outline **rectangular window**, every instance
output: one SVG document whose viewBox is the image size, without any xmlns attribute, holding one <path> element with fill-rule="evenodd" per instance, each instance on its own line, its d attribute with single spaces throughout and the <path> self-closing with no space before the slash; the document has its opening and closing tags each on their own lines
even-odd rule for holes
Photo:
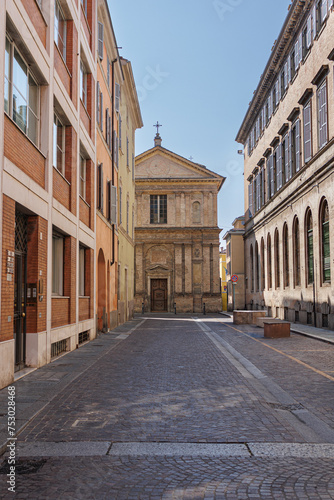
<svg viewBox="0 0 334 500">
<path fill-rule="evenodd" d="M 129 200 L 127 200 L 127 205 L 126 210 L 127 208 L 126 229 L 128 235 L 129 233 Z"/>
<path fill-rule="evenodd" d="M 81 197 L 85 200 L 86 200 L 86 159 L 84 158 L 80 155 L 80 181 L 79 192 Z"/>
<path fill-rule="evenodd" d="M 277 163 L 276 174 L 276 183 L 277 191 L 282 188 L 283 182 L 282 183 L 283 167 L 283 161 L 284 149 L 283 144 L 281 144 L 277 147 L 276 154 Z"/>
<path fill-rule="evenodd" d="M 104 25 L 100 22 L 98 20 L 98 55 L 101 60 L 103 60 L 103 48 L 104 30 Z"/>
<path fill-rule="evenodd" d="M 167 195 L 150 195 L 150 224 L 167 224 Z"/>
<path fill-rule="evenodd" d="M 118 112 L 119 112 L 120 108 L 120 85 L 117 83 L 115 83 L 115 111 Z"/>
<path fill-rule="evenodd" d="M 84 247 L 80 245 L 79 248 L 79 296 L 85 296 L 85 247 Z"/>
<path fill-rule="evenodd" d="M 97 124 L 100 125 L 100 112 L 101 114 L 100 107 L 100 85 L 98 80 L 96 87 L 96 109 L 97 117 L 96 115 Z"/>
<path fill-rule="evenodd" d="M 122 188 L 120 185 L 119 190 L 119 223 L 121 226 L 122 222 Z"/>
<path fill-rule="evenodd" d="M 87 105 L 87 72 L 83 62 L 81 60 L 80 65 L 80 97 L 82 102 L 86 109 Z"/>
<path fill-rule="evenodd" d="M 98 165 L 97 176 L 97 209 L 101 211 L 103 214 L 103 165 L 102 163 Z"/>
<path fill-rule="evenodd" d="M 311 100 L 304 106 L 303 113 L 304 135 L 304 162 L 306 163 L 311 159 L 312 155 L 312 138 L 311 115 Z"/>
<path fill-rule="evenodd" d="M 119 123 L 118 131 L 119 141 L 119 149 L 122 149 L 122 123 L 121 114 L 119 114 L 119 121 L 118 119 Z"/>
<path fill-rule="evenodd" d="M 283 182 L 288 182 L 288 181 L 291 177 L 291 161 L 290 157 L 289 138 L 289 134 L 286 134 L 283 142 L 284 146 L 284 163 L 283 167 L 284 169 L 283 178 Z"/>
<path fill-rule="evenodd" d="M 249 218 L 252 218 L 253 216 L 253 183 L 251 180 L 248 186 L 248 198 L 249 206 Z"/>
<path fill-rule="evenodd" d="M 116 224 L 117 222 L 117 187 L 112 185 L 112 181 L 108 181 L 108 219 L 111 224 Z"/>
<path fill-rule="evenodd" d="M 56 114 L 54 112 L 53 133 L 53 166 L 63 175 L 65 175 L 65 128 L 64 126 Z"/>
<path fill-rule="evenodd" d="M 38 145 L 39 107 L 39 87 L 30 70 L 13 43 L 6 39 L 5 56 L 4 106 L 5 111 L 10 115 L 13 120 L 37 147 Z"/>
<path fill-rule="evenodd" d="M 63 294 L 63 286 L 64 264 L 64 237 L 57 234 L 53 234 L 52 241 L 52 294 L 62 296 Z"/>
<path fill-rule="evenodd" d="M 56 0 L 55 3 L 54 29 L 54 40 L 58 48 L 60 53 L 66 62 L 66 22 L 65 17 L 59 4 L 58 0 Z"/>
<path fill-rule="evenodd" d="M 126 155 L 127 167 L 129 167 L 129 141 L 127 136 L 126 143 Z"/>
<path fill-rule="evenodd" d="M 318 107 L 318 134 L 319 150 L 326 145 L 328 140 L 327 119 L 327 82 L 326 79 L 318 89 L 317 93 Z"/>
</svg>

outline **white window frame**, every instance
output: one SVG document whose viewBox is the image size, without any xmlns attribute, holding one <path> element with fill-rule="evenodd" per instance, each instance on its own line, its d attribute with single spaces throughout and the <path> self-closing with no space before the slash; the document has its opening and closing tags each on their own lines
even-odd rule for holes
<svg viewBox="0 0 334 500">
<path fill-rule="evenodd" d="M 86 253 L 86 249 L 83 245 L 79 244 L 79 297 L 84 297 L 85 295 L 85 286 L 86 276 L 85 267 Z"/>
<path fill-rule="evenodd" d="M 67 29 L 67 25 L 65 16 L 58 0 L 55 0 L 54 24 L 54 40 L 57 46 L 60 53 L 66 62 L 66 45 Z M 59 28 L 61 22 L 63 22 L 63 32 L 61 35 Z M 59 39 L 62 43 L 63 47 L 60 46 Z"/>
<path fill-rule="evenodd" d="M 328 140 L 328 101 L 327 82 L 326 78 L 319 86 L 317 90 L 317 102 L 318 110 L 317 108 L 318 120 L 318 142 L 319 150 L 323 148 L 327 144 Z M 323 102 L 320 100 L 325 97 Z"/>
<path fill-rule="evenodd" d="M 5 67 L 5 94 L 6 92 L 6 82 L 8 86 L 7 88 L 8 106 L 7 113 L 20 129 L 33 143 L 37 147 L 39 147 L 40 123 L 40 87 L 29 68 L 29 66 L 13 41 L 12 43 L 10 37 L 6 36 L 6 41 L 9 45 L 8 60 L 8 67 Z M 15 52 L 16 52 L 26 69 L 26 90 L 25 88 L 26 97 L 21 93 L 22 87 L 19 88 L 14 81 L 14 66 Z M 26 105 L 21 107 L 25 109 L 25 122 L 21 120 L 15 119 L 14 98 L 17 94 Z M 32 82 L 37 91 L 36 102 L 36 109 L 33 109 L 30 104 L 29 93 L 30 87 L 29 82 Z M 31 126 L 30 123 L 35 121 L 35 126 Z M 20 112 L 16 115 L 22 118 Z"/>
<path fill-rule="evenodd" d="M 80 64 L 80 98 L 85 108 L 87 109 L 87 71 L 85 65 L 81 59 Z"/>
<path fill-rule="evenodd" d="M 80 160 L 79 181 L 79 193 L 82 199 L 86 201 L 86 186 L 87 166 L 86 160 L 80 153 Z"/>
<path fill-rule="evenodd" d="M 55 111 L 54 110 L 53 131 L 53 167 L 57 169 L 65 177 L 65 127 Z M 62 147 L 59 147 L 58 142 L 58 130 L 61 126 L 61 139 Z M 61 160 L 60 165 L 58 162 L 58 151 L 61 156 Z"/>
<path fill-rule="evenodd" d="M 64 237 L 54 233 L 52 237 L 52 296 L 64 296 L 64 245 L 65 239 Z"/>
</svg>

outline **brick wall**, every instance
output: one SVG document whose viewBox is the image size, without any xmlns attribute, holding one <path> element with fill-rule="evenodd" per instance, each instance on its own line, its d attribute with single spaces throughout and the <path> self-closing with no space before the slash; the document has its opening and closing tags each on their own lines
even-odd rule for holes
<svg viewBox="0 0 334 500">
<path fill-rule="evenodd" d="M 85 295 L 90 297 L 89 310 L 89 318 L 93 318 L 94 312 L 94 257 L 94 253 L 93 249 L 86 249 L 85 258 Z"/>
<path fill-rule="evenodd" d="M 67 67 L 71 75 L 71 83 L 70 96 L 76 108 L 77 107 L 78 81 L 78 76 L 77 61 L 79 49 L 78 48 L 78 33 L 73 21 L 69 20 L 67 22 L 67 38 L 66 57 L 66 61 Z"/>
<path fill-rule="evenodd" d="M 79 298 L 79 321 L 83 321 L 89 319 L 90 319 L 90 303 L 91 299 L 87 297 L 83 298 Z"/>
<path fill-rule="evenodd" d="M 52 297 L 52 314 L 51 327 L 54 328 L 66 325 L 70 322 L 68 320 L 69 316 L 70 302 L 70 298 L 66 298 Z"/>
<path fill-rule="evenodd" d="M 37 298 L 36 302 L 27 300 L 26 319 L 27 333 L 41 332 L 46 330 L 46 314 L 47 292 L 47 221 L 41 217 L 35 216 L 28 217 L 28 231 L 27 274 L 27 285 L 34 284 L 37 289 Z M 40 296 L 43 296 L 43 301 L 39 300 Z M 42 286 L 40 291 L 39 284 Z"/>
<path fill-rule="evenodd" d="M 0 337 L 0 341 L 4 341 L 13 339 L 13 327 L 14 305 L 14 275 L 12 275 L 12 281 L 7 281 L 7 251 L 15 252 L 15 201 L 4 195 L 3 198 L 3 219 L 2 242 L 2 273 L 1 277 L 2 281 L 1 296 L 1 314 Z"/>
<path fill-rule="evenodd" d="M 90 208 L 80 197 L 79 204 L 79 217 L 81 222 L 83 222 L 88 228 L 90 225 Z"/>
<path fill-rule="evenodd" d="M 65 237 L 64 256 L 64 295 L 70 297 L 69 313 L 68 322 L 71 324 L 75 323 L 76 319 L 76 239 L 72 237 Z"/>
<path fill-rule="evenodd" d="M 4 125 L 4 155 L 13 163 L 42 187 L 45 188 L 45 159 L 38 149 L 33 145 L 25 135 L 6 114 L 5 116 Z"/>
<path fill-rule="evenodd" d="M 70 211 L 70 186 L 68 182 L 67 182 L 56 168 L 53 168 L 53 194 L 54 198 L 58 201 Z"/>
<path fill-rule="evenodd" d="M 42 42 L 46 49 L 46 43 L 47 27 L 44 19 L 42 15 L 40 10 L 37 5 L 36 0 L 21 0 L 24 7 Z"/>
<path fill-rule="evenodd" d="M 57 72 L 69 96 L 71 93 L 71 76 L 69 70 L 66 65 L 60 53 L 59 52 L 57 44 L 55 42 L 54 55 L 54 65 Z"/>
</svg>

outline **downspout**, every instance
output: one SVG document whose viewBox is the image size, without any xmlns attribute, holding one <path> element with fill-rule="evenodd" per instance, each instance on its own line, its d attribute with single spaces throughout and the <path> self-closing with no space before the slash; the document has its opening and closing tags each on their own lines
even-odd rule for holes
<svg viewBox="0 0 334 500">
<path fill-rule="evenodd" d="M 115 177 L 114 173 L 115 151 L 115 146 L 114 142 L 115 138 L 114 131 L 114 107 L 115 109 L 114 103 L 115 81 L 115 74 L 114 65 L 118 60 L 117 58 L 112 61 L 112 84 L 111 115 L 112 121 L 111 125 L 112 141 L 112 149 L 111 153 L 112 157 L 112 185 L 114 186 Z M 115 223 L 112 226 L 112 259 L 110 263 L 111 267 L 115 262 Z"/>
</svg>

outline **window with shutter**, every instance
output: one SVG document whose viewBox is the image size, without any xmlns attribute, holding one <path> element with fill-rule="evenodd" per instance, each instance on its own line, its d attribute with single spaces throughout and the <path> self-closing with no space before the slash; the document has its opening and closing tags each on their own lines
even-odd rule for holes
<svg viewBox="0 0 334 500">
<path fill-rule="evenodd" d="M 326 79 L 319 88 L 317 92 L 318 100 L 318 133 L 319 149 L 326 145 L 328 140 L 327 121 L 327 84 Z"/>
<path fill-rule="evenodd" d="M 267 241 L 267 265 L 268 285 L 268 289 L 271 289 L 272 287 L 272 253 L 271 242 L 271 238 L 270 234 L 268 234 Z"/>
<path fill-rule="evenodd" d="M 306 163 L 311 159 L 312 155 L 312 139 L 311 116 L 311 101 L 309 101 L 304 107 L 303 112 L 304 134 L 304 162 Z"/>
<path fill-rule="evenodd" d="M 308 210 L 306 216 L 306 222 L 307 244 L 307 281 L 308 285 L 313 283 L 314 279 L 314 269 L 313 246 L 313 223 L 312 214 L 310 210 Z"/>
<path fill-rule="evenodd" d="M 122 222 L 122 188 L 123 187 L 119 186 L 119 223 L 121 226 Z"/>
<path fill-rule="evenodd" d="M 317 12 L 316 8 L 316 4 L 315 3 L 312 9 L 312 42 L 316 36 L 317 32 L 317 20 L 316 12 Z"/>
<path fill-rule="evenodd" d="M 302 31 L 299 35 L 298 44 L 298 67 L 302 61 L 303 57 L 303 35 Z"/>
<path fill-rule="evenodd" d="M 295 172 L 298 172 L 300 169 L 300 155 L 301 151 L 300 142 L 301 137 L 300 134 L 300 122 L 299 118 L 296 122 L 295 127 Z"/>
<path fill-rule="evenodd" d="M 307 51 L 311 46 L 312 40 L 312 18 L 311 14 L 310 14 L 307 20 L 306 37 L 306 47 Z"/>
<path fill-rule="evenodd" d="M 289 175 L 291 167 L 290 157 L 289 138 L 289 134 L 286 134 L 285 138 L 284 139 L 284 173 L 283 182 L 287 182 L 290 178 Z"/>
<path fill-rule="evenodd" d="M 265 171 L 265 167 L 263 165 L 261 172 L 261 206 L 263 206 L 265 204 L 266 188 Z"/>
<path fill-rule="evenodd" d="M 253 216 L 253 189 L 252 182 L 251 180 L 248 186 L 249 204 L 249 218 L 252 218 Z"/>
<path fill-rule="evenodd" d="M 108 119 L 109 135 L 109 140 L 108 145 L 110 152 L 112 149 L 112 144 L 111 127 L 111 117 L 110 115 Z"/>
<path fill-rule="evenodd" d="M 283 228 L 283 263 L 284 283 L 284 287 L 288 287 L 289 285 L 289 249 L 288 232 L 288 228 L 286 222 Z"/>
<path fill-rule="evenodd" d="M 98 22 L 98 55 L 101 60 L 103 60 L 103 47 L 104 29 L 104 25 L 100 22 Z"/>
<path fill-rule="evenodd" d="M 119 112 L 120 108 L 120 85 L 117 83 L 115 83 L 115 108 L 116 112 Z"/>
<path fill-rule="evenodd" d="M 103 131 L 103 94 L 104 93 L 100 92 L 100 127 L 102 133 Z"/>
<path fill-rule="evenodd" d="M 106 132 L 105 139 L 107 144 L 109 144 L 109 110 L 110 109 L 106 108 L 106 121 L 105 119 L 106 125 Z"/>
<path fill-rule="evenodd" d="M 277 191 L 282 188 L 282 172 L 283 168 L 282 164 L 283 158 L 282 159 L 284 149 L 283 144 L 280 144 L 277 149 L 276 152 L 277 163 L 276 180 Z"/>
<path fill-rule="evenodd" d="M 321 215 L 322 247 L 322 268 L 323 282 L 331 282 L 330 263 L 330 244 L 329 221 L 329 211 L 327 201 L 324 201 L 322 205 Z"/>
<path fill-rule="evenodd" d="M 126 143 L 126 157 L 127 167 L 129 167 L 129 141 L 127 136 Z"/>
<path fill-rule="evenodd" d="M 272 197 L 275 193 L 277 188 L 277 179 L 278 161 L 279 156 L 278 153 L 278 148 L 275 148 L 273 156 L 273 160 L 272 177 Z"/>
<path fill-rule="evenodd" d="M 321 20 L 323 24 L 327 16 L 327 0 L 322 0 L 321 9 Z"/>
<path fill-rule="evenodd" d="M 110 62 L 108 54 L 107 56 L 107 81 L 108 87 L 110 90 Z"/>
<path fill-rule="evenodd" d="M 99 82 L 97 82 L 96 91 L 96 104 L 97 120 L 97 124 L 100 125 L 100 86 Z"/>
<path fill-rule="evenodd" d="M 103 214 L 103 165 L 102 163 L 98 165 L 97 180 L 97 209 L 101 211 Z"/>
<path fill-rule="evenodd" d="M 277 229 L 275 230 L 274 243 L 274 249 L 275 269 L 275 288 L 279 288 L 280 286 L 280 267 L 279 248 L 279 234 Z"/>
<path fill-rule="evenodd" d="M 293 228 L 293 241 L 294 263 L 294 270 L 295 286 L 300 286 L 300 240 L 299 221 L 297 217 L 296 216 L 294 221 Z"/>
</svg>

